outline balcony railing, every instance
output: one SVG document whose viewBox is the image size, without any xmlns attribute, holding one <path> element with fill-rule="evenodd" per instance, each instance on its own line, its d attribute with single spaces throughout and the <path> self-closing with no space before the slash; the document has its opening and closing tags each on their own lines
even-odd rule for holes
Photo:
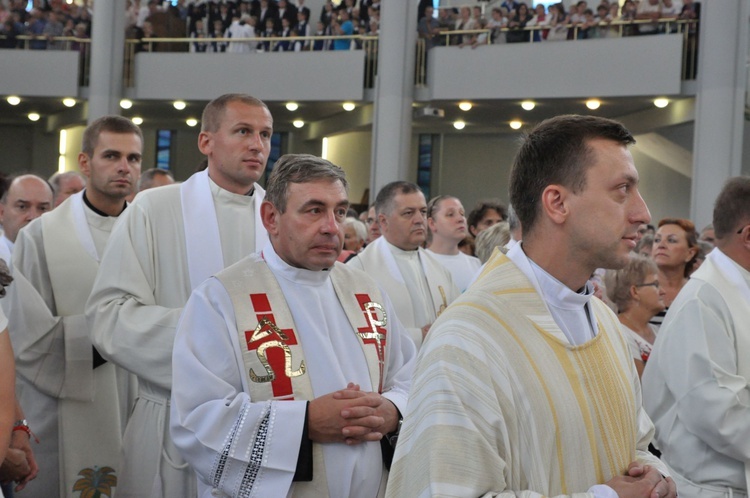
<svg viewBox="0 0 750 498">
<path fill-rule="evenodd" d="M 198 45 L 213 46 L 220 44 L 247 44 L 255 49 L 262 46 L 264 51 L 273 52 L 280 44 L 299 45 L 301 51 L 319 51 L 322 46 L 327 51 L 334 41 L 349 40 L 350 49 L 365 51 L 364 88 L 373 88 L 377 72 L 378 50 L 378 36 L 346 36 L 271 37 L 237 38 L 159 38 L 127 39 L 125 43 L 123 81 L 125 87 L 133 87 L 135 83 L 135 54 L 142 52 L 189 52 Z M 507 28 L 444 31 L 438 34 L 429 48 L 424 39 L 418 39 L 415 78 L 415 86 L 426 86 L 428 50 L 432 46 L 475 46 L 481 44 L 493 45 L 493 41 L 510 33 L 528 32 L 529 43 L 537 43 L 543 32 L 550 30 L 551 26 L 529 26 L 521 29 Z M 17 48 L 25 49 L 74 50 L 80 52 L 79 85 L 85 87 L 89 85 L 91 40 L 87 38 L 65 37 L 52 37 L 21 35 L 16 37 Z M 683 37 L 682 64 L 682 80 L 695 80 L 696 73 L 698 20 L 685 20 L 663 19 L 658 21 L 657 33 L 680 33 Z M 592 27 L 606 33 L 606 38 L 617 38 L 633 36 L 639 25 L 655 24 L 648 20 L 602 22 Z M 573 24 L 562 27 L 569 33 L 565 36 L 571 41 L 581 42 L 587 40 L 579 37 L 581 26 Z"/>
</svg>

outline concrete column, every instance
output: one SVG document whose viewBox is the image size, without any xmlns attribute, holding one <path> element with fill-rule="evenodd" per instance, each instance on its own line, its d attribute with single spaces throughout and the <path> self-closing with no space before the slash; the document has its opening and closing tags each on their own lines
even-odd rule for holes
<svg viewBox="0 0 750 498">
<path fill-rule="evenodd" d="M 96 2 L 92 20 L 91 61 L 90 65 L 88 123 L 106 115 L 119 114 L 120 110 L 118 104 L 123 92 L 122 82 L 123 74 L 124 46 L 126 22 L 125 16 L 126 0 L 105 0 Z"/>
<path fill-rule="evenodd" d="M 378 70 L 375 87 L 370 184 L 370 203 L 374 200 L 376 193 L 387 183 L 397 180 L 416 180 L 410 177 L 409 159 L 411 147 L 412 129 L 412 108 L 416 51 L 417 2 L 401 0 L 384 0 L 381 5 L 381 18 L 378 57 Z"/>
<path fill-rule="evenodd" d="M 715 2 L 701 2 L 701 10 L 694 136 L 693 173 L 691 193 L 691 217 L 699 230 L 712 220 L 713 206 L 716 198 L 726 180 L 741 173 L 743 142 L 745 92 L 747 87 L 748 14 L 750 10 L 747 0 L 723 0 Z"/>
</svg>

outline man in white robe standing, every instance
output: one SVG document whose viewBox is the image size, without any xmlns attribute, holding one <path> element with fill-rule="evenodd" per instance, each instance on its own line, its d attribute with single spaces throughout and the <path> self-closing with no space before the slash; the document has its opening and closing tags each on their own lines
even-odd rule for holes
<svg viewBox="0 0 750 498">
<path fill-rule="evenodd" d="M 460 294 L 453 282 L 450 273 L 441 263 L 422 248 L 427 236 L 427 205 L 423 194 L 417 185 L 402 180 L 386 184 L 376 196 L 375 208 L 382 236 L 373 241 L 359 254 L 347 263 L 368 273 L 386 292 L 394 304 L 399 320 L 407 329 L 418 349 L 437 316 Z"/>
<path fill-rule="evenodd" d="M 8 188 L 0 200 L 0 223 L 3 227 L 3 233 L 0 237 L 0 259 L 4 259 L 8 267 L 12 267 L 12 254 L 17 236 L 20 230 L 32 221 L 53 208 L 53 194 L 51 186 L 42 178 L 32 174 L 26 174 L 9 179 Z"/>
<path fill-rule="evenodd" d="M 656 429 L 655 442 L 677 483 L 681 498 L 747 496 L 750 471 L 750 353 L 750 177 L 735 177 L 728 181 L 716 200 L 713 219 L 717 246 L 681 290 L 667 313 L 643 376 L 644 407 L 652 418 Z"/>
<path fill-rule="evenodd" d="M 169 432 L 169 402 L 172 383 L 172 351 L 176 326 L 181 312 L 191 293 L 202 281 L 264 245 L 268 237 L 259 219 L 264 190 L 255 183 L 264 172 L 270 151 L 273 122 L 270 112 L 262 101 L 244 94 L 226 94 L 212 101 L 204 109 L 198 147 L 208 160 L 207 169 L 192 176 L 182 184 L 165 186 L 140 193 L 113 232 L 85 311 L 92 324 L 93 341 L 103 356 L 138 376 L 139 394 L 124 436 L 124 462 L 117 494 L 119 498 L 187 497 L 196 495 L 196 477 L 173 445 Z"/>
<path fill-rule="evenodd" d="M 33 221 L 20 232 L 14 248 L 14 282 L 2 304 L 9 313 L 9 328 L 16 358 L 18 399 L 33 430 L 41 442 L 35 450 L 40 469 L 37 479 L 27 484 L 30 496 L 50 496 L 73 497 L 99 482 L 105 490 L 117 484 L 122 437 L 120 394 L 116 366 L 105 361 L 92 345 L 84 308 L 99 266 L 99 260 L 117 218 L 126 208 L 125 198 L 134 190 L 141 168 L 143 141 L 140 129 L 128 119 L 117 116 L 106 116 L 91 123 L 84 132 L 82 150 L 78 157 L 79 168 L 89 179 L 86 189 L 70 197 L 54 210 Z"/>
<path fill-rule="evenodd" d="M 271 240 L 259 254 L 252 254 L 198 286 L 188 301 L 178 327 L 173 360 L 172 433 L 177 446 L 199 476 L 200 496 L 259 496 L 370 497 L 383 496 L 387 474 L 383 460 L 400 425 L 400 410 L 405 408 L 415 349 L 376 283 L 363 272 L 336 262 L 343 245 L 343 225 L 349 203 L 344 171 L 327 161 L 311 155 L 286 155 L 276 163 L 262 208 L 262 218 Z"/>
<path fill-rule="evenodd" d="M 654 429 L 641 405 L 639 379 L 615 315 L 594 294 L 588 279 L 596 268 L 618 268 L 627 264 L 638 226 L 651 218 L 638 189 L 638 174 L 627 146 L 635 142 L 631 134 L 618 122 L 591 116 L 561 116 L 541 122 L 524 140 L 513 164 L 510 182 L 510 198 L 523 227 L 523 240 L 505 255 L 496 250 L 475 283 L 445 311 L 434 324 L 420 352 L 411 388 L 410 398 L 387 489 L 388 497 L 436 496 L 493 496 L 538 498 L 564 495 L 593 498 L 676 498 L 675 484 L 666 476 L 666 469 L 647 449 Z"/>
</svg>

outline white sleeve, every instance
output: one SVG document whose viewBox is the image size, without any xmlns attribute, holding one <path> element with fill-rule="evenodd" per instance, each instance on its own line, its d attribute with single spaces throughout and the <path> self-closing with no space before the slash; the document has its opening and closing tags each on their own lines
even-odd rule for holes
<svg viewBox="0 0 750 498">
<path fill-rule="evenodd" d="M 241 489 L 249 490 L 253 496 L 286 496 L 291 486 L 296 467 L 306 414 L 307 401 L 266 401 L 254 402 L 243 387 L 242 374 L 243 365 L 239 352 L 235 320 L 230 298 L 219 281 L 212 277 L 196 289 L 186 305 L 178 326 L 174 345 L 171 432 L 174 443 L 205 484 L 230 495 Z"/>
<path fill-rule="evenodd" d="M 390 339 L 387 343 L 388 368 L 384 386 L 383 396 L 394 403 L 402 415 L 405 413 L 411 384 L 411 379 L 416 361 L 417 351 L 416 347 L 408 332 L 396 317 L 392 304 L 382 288 L 380 293 L 384 296 L 386 312 L 390 318 Z"/>
</svg>

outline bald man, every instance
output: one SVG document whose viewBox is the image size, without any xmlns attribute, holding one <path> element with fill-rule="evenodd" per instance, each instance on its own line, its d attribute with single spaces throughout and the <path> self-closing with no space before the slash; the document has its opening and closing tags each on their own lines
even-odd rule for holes
<svg viewBox="0 0 750 498">
<path fill-rule="evenodd" d="M 46 212 L 51 210 L 53 206 L 53 191 L 50 185 L 41 177 L 31 174 L 24 174 L 10 180 L 9 187 L 0 200 L 0 219 L 4 232 L 0 240 L 0 258 L 4 259 L 10 268 L 11 262 L 11 256 L 16 239 L 20 229 Z"/>
</svg>

